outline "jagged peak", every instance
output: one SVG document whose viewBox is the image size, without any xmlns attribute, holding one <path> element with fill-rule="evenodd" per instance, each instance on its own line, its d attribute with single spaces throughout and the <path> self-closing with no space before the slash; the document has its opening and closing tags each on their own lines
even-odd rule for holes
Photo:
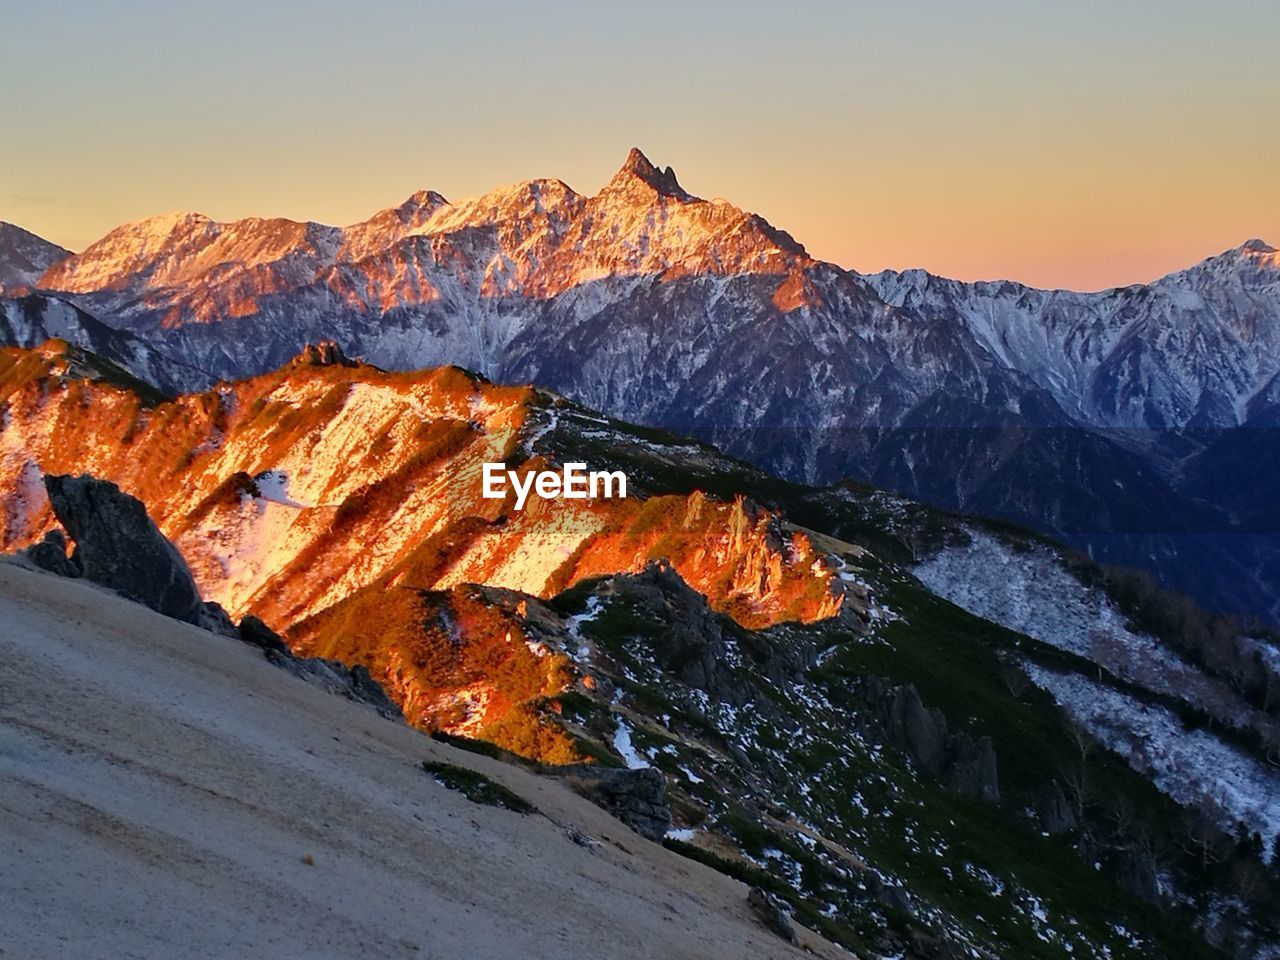
<svg viewBox="0 0 1280 960">
<path fill-rule="evenodd" d="M 62 250 L 66 249 L 23 227 L 8 221 L 0 220 L 0 238 L 7 236 L 14 237 L 26 241 L 40 244 L 49 248 Z"/>
<path fill-rule="evenodd" d="M 1241 270 L 1248 272 L 1258 268 L 1280 268 L 1280 251 L 1258 238 L 1252 238 L 1237 246 L 1229 249 L 1220 254 L 1208 258 L 1188 268 L 1170 274 L 1156 283 L 1193 277 L 1206 273 L 1217 274 L 1224 270 L 1235 272 Z"/>
<path fill-rule="evenodd" d="M 1208 258 L 1191 268 L 1222 263 L 1234 264 L 1243 261 L 1253 261 L 1275 257 L 1278 250 L 1259 238 L 1251 238 L 1236 246 Z"/>
<path fill-rule="evenodd" d="M 349 358 L 343 349 L 335 340 L 325 338 L 316 343 L 309 343 L 289 362 L 288 367 L 310 366 L 315 367 L 355 367 L 360 365 L 360 361 Z"/>
<path fill-rule="evenodd" d="M 1236 260 L 1247 270 L 1265 271 L 1265 276 L 1270 276 L 1273 271 L 1280 271 L 1280 252 L 1273 246 L 1258 238 L 1252 238 L 1240 246 L 1236 253 Z"/>
<path fill-rule="evenodd" d="M 180 228 L 198 224 L 201 225 L 214 223 L 213 219 L 201 213 L 190 211 L 170 211 L 126 223 L 112 232 L 126 232 L 159 236 L 167 235 Z"/>
<path fill-rule="evenodd" d="M 646 185 L 660 195 L 684 200 L 693 198 L 680 186 L 673 168 L 668 165 L 665 169 L 657 168 L 638 147 L 632 147 L 622 166 L 606 187 L 605 191 L 632 187 L 637 181 Z"/>
<path fill-rule="evenodd" d="M 335 259 L 339 262 L 359 260 L 386 248 L 411 233 L 420 229 L 440 213 L 451 208 L 450 201 L 435 190 L 422 189 L 413 193 L 398 205 L 380 210 L 367 219 L 342 228 L 342 242 Z"/>
<path fill-rule="evenodd" d="M 174 238 L 181 238 L 197 232 L 216 234 L 220 226 L 209 217 L 199 213 L 184 211 L 171 211 L 122 224 L 110 231 L 79 254 L 63 262 L 68 266 L 73 266 L 85 260 L 104 255 L 115 256 L 120 249 L 131 249 L 140 254 L 153 254 Z M 50 274 L 58 272 L 63 265 L 59 264 L 51 269 Z"/>
<path fill-rule="evenodd" d="M 495 188 L 459 206 L 500 209 L 515 203 L 533 202 L 545 206 L 556 206 L 578 199 L 578 194 L 562 180 L 551 178 L 536 178 L 514 182 Z"/>
<path fill-rule="evenodd" d="M 397 209 L 403 210 L 431 208 L 449 205 L 449 200 L 437 191 L 426 189 L 421 189 L 410 195 Z"/>
<path fill-rule="evenodd" d="M 1249 254 L 1275 254 L 1278 250 L 1259 238 L 1251 238 L 1241 245 L 1238 249 L 1239 252 Z"/>
<path fill-rule="evenodd" d="M 348 225 L 344 230 L 348 232 L 358 231 L 386 221 L 392 218 L 397 219 L 403 223 L 420 225 L 438 211 L 451 206 L 449 200 L 437 191 L 426 189 L 420 189 L 409 196 L 402 202 L 396 206 L 381 210 L 365 220 Z"/>
<path fill-rule="evenodd" d="M 503 219 L 542 215 L 560 218 L 571 216 L 580 209 L 583 198 L 563 181 L 555 178 L 536 178 L 503 185 L 478 196 L 452 204 L 415 233 L 453 230 L 461 227 L 487 225 Z"/>
<path fill-rule="evenodd" d="M 228 221 L 218 221 L 202 213 L 189 211 L 172 211 L 123 224 L 109 233 L 94 245 L 110 238 L 124 236 L 163 240 L 175 234 L 179 235 L 196 231 L 208 231 L 210 238 L 226 233 L 274 231 L 293 235 L 310 236 L 332 232 L 339 229 L 316 221 L 296 220 L 291 218 L 253 215 Z"/>
<path fill-rule="evenodd" d="M 30 291 L 41 275 L 54 265 L 72 255 L 71 251 L 15 224 L 0 220 L 0 290 L 7 296 L 19 296 Z"/>
</svg>

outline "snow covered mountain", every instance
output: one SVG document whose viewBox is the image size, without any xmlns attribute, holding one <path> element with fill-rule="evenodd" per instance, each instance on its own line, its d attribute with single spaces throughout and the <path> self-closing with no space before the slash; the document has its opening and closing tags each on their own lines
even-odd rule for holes
<svg viewBox="0 0 1280 960">
<path fill-rule="evenodd" d="M 33 348 L 50 339 L 63 340 L 117 366 L 129 374 L 167 394 L 173 395 L 204 376 L 202 371 L 170 359 L 153 349 L 142 338 L 110 326 L 61 299 L 41 294 L 29 294 L 19 297 L 0 299 L 0 345 Z"/>
<path fill-rule="evenodd" d="M 1051 531 L 1105 559 L 1155 569 L 1166 582 L 1217 608 L 1280 620 L 1280 515 L 1276 514 L 1272 479 L 1280 454 L 1280 252 L 1257 239 L 1151 283 L 1091 294 L 1037 290 L 1009 282 L 967 284 L 918 271 L 884 272 L 867 278 L 886 302 L 921 316 L 962 326 L 1003 366 L 1028 379 L 1079 427 L 1108 445 L 1105 457 L 1089 456 L 1076 480 L 1125 513 L 1127 521 L 1109 529 L 1094 522 L 1105 510 L 1065 518 L 1048 513 L 1054 498 L 1035 493 L 1036 472 L 1020 471 L 1007 492 L 990 488 L 951 496 L 898 474 L 873 471 L 874 480 L 952 507 L 1005 516 Z M 1102 460 L 1122 450 L 1139 469 L 1131 478 L 1104 467 Z M 1132 508 L 1136 480 L 1150 511 Z M 1064 456 L 1051 466 L 1068 466 L 1073 460 Z"/>
<path fill-rule="evenodd" d="M 466 328 L 479 311 L 499 314 L 498 302 L 537 302 L 602 279 L 779 273 L 810 262 L 798 244 L 760 219 L 722 201 L 704 202 L 685 193 L 670 170 L 658 171 L 636 150 L 618 173 L 595 197 L 582 197 L 557 180 L 519 183 L 454 206 L 430 190 L 418 193 L 401 205 L 346 228 L 256 218 L 223 224 L 190 212 L 168 214 L 119 227 L 82 252 L 55 265 L 41 280 L 41 287 L 79 297 L 120 326 L 138 331 L 177 330 L 252 316 L 280 321 L 286 328 L 273 334 L 282 344 L 297 327 L 352 314 L 376 318 L 413 308 L 421 322 L 448 311 L 454 325 Z M 363 352 L 401 367 L 419 366 L 447 345 L 430 345 L 417 327 L 410 343 L 397 342 L 394 323 L 385 331 L 351 327 Z M 457 360 L 483 371 L 501 366 L 501 352 L 522 323 L 492 316 L 479 342 L 452 345 L 471 352 Z M 229 374 L 259 358 L 253 352 L 278 343 L 244 345 L 245 353 L 217 354 L 194 332 L 162 338 L 205 347 L 197 354 L 215 375 Z"/>
<path fill-rule="evenodd" d="M 0 295 L 24 292 L 33 285 L 54 264 L 71 255 L 69 251 L 10 223 L 0 221 Z"/>
<path fill-rule="evenodd" d="M 1038 290 L 1009 282 L 966 284 L 914 270 L 901 273 L 887 271 L 867 278 L 886 302 L 924 316 L 949 318 L 963 326 L 1006 368 L 1018 371 L 1048 393 L 1074 419 L 1097 428 L 1158 431 L 1234 427 L 1274 404 L 1280 370 L 1280 252 L 1257 239 L 1152 283 L 1091 294 Z"/>
<path fill-rule="evenodd" d="M 1229 434 L 1247 424 L 1255 441 L 1272 444 L 1266 425 L 1280 398 L 1280 269 L 1275 251 L 1258 240 L 1152 284 L 1095 294 L 1040 291 L 1010 283 L 963 284 L 914 271 L 866 276 L 812 259 L 790 235 L 722 200 L 700 200 L 634 150 L 600 192 L 585 197 L 555 179 L 519 183 L 455 205 L 429 190 L 349 228 L 256 219 L 221 224 L 195 214 L 173 214 L 124 226 L 45 272 L 39 285 L 206 372 L 189 386 L 262 372 L 286 362 L 305 343 L 332 337 L 350 353 L 392 370 L 455 363 L 503 383 L 533 382 L 630 420 L 687 431 L 788 478 L 812 483 L 858 478 L 944 507 L 1007 518 L 1051 533 L 1108 561 L 1142 565 L 1215 607 L 1280 620 L 1280 540 L 1248 510 L 1268 481 L 1243 460 L 1227 484 L 1209 482 Z"/>
<path fill-rule="evenodd" d="M 283 626 L 300 621 L 375 583 L 409 582 L 443 589 L 471 581 L 542 595 L 604 572 L 633 571 L 664 557 L 717 608 L 752 626 L 793 619 L 807 622 L 837 614 L 847 589 L 835 575 L 835 563 L 814 550 L 803 533 L 784 530 L 774 516 L 740 502 L 717 504 L 698 494 L 643 503 L 639 499 L 538 501 L 521 510 L 481 497 L 481 464 L 521 456 L 558 423 L 564 402 L 526 387 L 495 387 L 454 368 L 395 374 L 346 360 L 333 349 L 315 348 L 270 374 L 156 405 L 136 385 L 87 374 L 83 356 L 57 340 L 36 350 L 0 352 L 6 417 L 0 454 L 0 544 L 9 547 L 29 541 L 47 519 L 47 501 L 31 479 L 45 473 L 92 473 L 145 500 L 160 527 L 188 558 L 206 599 L 217 601 L 238 618 L 250 612 Z"/>
</svg>

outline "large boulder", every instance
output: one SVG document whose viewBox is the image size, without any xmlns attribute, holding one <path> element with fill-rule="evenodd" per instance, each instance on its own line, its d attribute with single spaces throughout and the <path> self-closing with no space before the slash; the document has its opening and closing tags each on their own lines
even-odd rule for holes
<svg viewBox="0 0 1280 960">
<path fill-rule="evenodd" d="M 162 614 L 226 634 L 228 621 L 204 604 L 186 561 L 154 524 L 141 501 L 121 491 L 115 484 L 85 475 L 79 477 L 47 475 L 44 482 L 54 513 L 75 544 L 72 561 L 86 579 L 111 589 Z"/>
<path fill-rule="evenodd" d="M 1077 828 L 1077 819 L 1072 805 L 1058 781 L 1054 779 L 1041 792 L 1037 805 L 1037 809 L 1042 827 L 1046 832 L 1055 835 L 1069 832 Z"/>
<path fill-rule="evenodd" d="M 992 739 L 988 736 L 970 737 L 967 733 L 961 732 L 949 737 L 949 757 L 944 777 L 947 786 L 955 792 L 990 803 L 999 803 L 999 793 L 996 755 Z"/>
<path fill-rule="evenodd" d="M 404 722 L 403 712 L 363 665 L 348 666 L 339 661 L 322 658 L 304 658 L 295 656 L 285 640 L 258 617 L 248 614 L 239 622 L 238 635 L 243 642 L 261 650 L 268 662 L 292 674 L 329 692 L 369 706 L 386 719 Z"/>
<path fill-rule="evenodd" d="M 704 596 L 691 588 L 668 562 L 662 561 L 650 564 L 638 574 L 617 576 L 608 581 L 613 593 L 665 625 L 660 635 L 651 638 L 637 637 L 636 641 L 647 644 L 658 666 L 688 686 L 707 693 L 711 700 L 739 706 L 754 702 L 759 709 L 768 708 L 756 699 L 751 684 L 731 667 L 730 643 L 731 639 L 762 674 L 777 684 L 801 679 L 808 664 L 808 650 L 796 642 L 778 643 L 760 632 L 740 631 L 713 611 Z"/>
<path fill-rule="evenodd" d="M 262 650 L 268 660 L 296 676 L 336 694 L 367 705 L 386 718 L 403 721 L 403 714 L 365 667 L 317 658 L 295 658 L 284 640 L 256 616 L 245 616 L 238 629 L 221 605 L 203 601 L 186 561 L 154 524 L 141 501 L 125 493 L 114 484 L 85 475 L 80 477 L 47 475 L 44 482 L 55 514 L 75 543 L 75 552 L 67 559 L 65 539 L 57 531 L 26 552 L 30 562 L 69 576 L 79 575 L 166 615 L 245 642 Z"/>
<path fill-rule="evenodd" d="M 242 626 L 241 637 L 247 643 L 261 648 L 268 662 L 303 680 L 331 693 L 370 707 L 383 718 L 399 722 L 404 722 L 403 712 L 363 665 L 348 666 L 339 661 L 322 658 L 297 658 L 286 648 L 282 651 L 272 646 L 264 646 L 257 635 L 246 636 Z"/>
<path fill-rule="evenodd" d="M 80 569 L 67 554 L 67 544 L 65 536 L 61 530 L 48 531 L 42 541 L 31 546 L 24 551 L 25 558 L 35 566 L 64 577 L 75 578 L 80 576 Z"/>
<path fill-rule="evenodd" d="M 661 771 L 652 768 L 638 769 L 620 769 L 587 764 L 575 764 L 554 769 L 555 773 L 563 778 L 569 787 L 608 811 L 633 830 L 651 840 L 661 841 L 673 822 L 666 796 L 666 781 Z"/>
<path fill-rule="evenodd" d="M 252 615 L 246 615 L 239 624 L 239 631 L 240 639 L 246 643 L 259 648 L 267 652 L 274 652 L 287 657 L 293 656 L 291 650 L 282 637 L 268 626 L 259 617 Z"/>
<path fill-rule="evenodd" d="M 789 943 L 795 944 L 797 939 L 789 908 L 780 898 L 758 886 L 750 889 L 748 896 L 748 905 L 767 928 Z"/>
<path fill-rule="evenodd" d="M 895 687 L 889 694 L 888 711 L 888 727 L 891 738 L 905 750 L 920 767 L 936 777 L 943 775 L 948 735 L 946 719 L 940 711 L 926 709 L 913 685 Z"/>
</svg>

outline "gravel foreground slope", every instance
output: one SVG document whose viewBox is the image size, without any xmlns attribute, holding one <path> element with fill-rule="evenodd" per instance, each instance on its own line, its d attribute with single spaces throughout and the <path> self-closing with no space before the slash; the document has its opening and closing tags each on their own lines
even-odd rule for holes
<svg viewBox="0 0 1280 960">
<path fill-rule="evenodd" d="M 746 887 L 648 842 L 558 784 L 440 743 L 285 675 L 244 645 L 166 618 L 98 589 L 0 562 L 0 957 L 33 960 L 61 958 L 388 957 L 483 960 L 509 958 L 777 958 L 802 955 L 755 923 L 747 911 Z M 541 813 L 527 816 L 472 803 L 424 774 L 422 760 L 437 760 L 482 771 L 535 805 Z M 801 943 L 822 956 L 837 956 L 835 949 L 801 929 Z M 595 841 L 589 848 L 569 838 L 570 829 Z"/>
</svg>

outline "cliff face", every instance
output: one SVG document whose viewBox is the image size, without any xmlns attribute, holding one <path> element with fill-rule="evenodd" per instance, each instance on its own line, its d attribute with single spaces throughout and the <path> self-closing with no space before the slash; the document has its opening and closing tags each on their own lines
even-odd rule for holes
<svg viewBox="0 0 1280 960">
<path fill-rule="evenodd" d="M 437 591 L 372 585 L 299 624 L 288 635 L 289 644 L 298 654 L 364 664 L 402 710 L 408 722 L 424 729 L 489 741 L 522 756 L 557 764 L 572 763 L 582 758 L 575 740 L 556 719 L 558 697 L 580 684 L 581 676 L 571 657 L 542 641 L 536 627 L 526 624 L 530 599 L 518 594 L 472 585 Z"/>
<path fill-rule="evenodd" d="M 698 493 L 608 500 L 533 500 L 519 512 L 512 501 L 481 499 L 483 463 L 503 460 L 521 473 L 553 466 L 538 442 L 554 424 L 556 400 L 528 388 L 493 386 L 453 368 L 393 374 L 315 350 L 273 373 L 152 406 L 125 382 L 113 383 L 78 362 L 75 350 L 53 342 L 38 350 L 0 352 L 0 396 L 6 411 L 0 443 L 0 486 L 4 487 L 0 540 L 8 548 L 26 545 L 52 520 L 38 481 L 41 473 L 91 473 L 144 500 L 162 530 L 186 556 L 203 594 L 238 617 L 250 613 L 283 630 L 371 584 L 440 590 L 475 582 L 547 597 L 590 577 L 640 570 L 651 561 L 665 559 L 716 608 L 752 628 L 789 620 L 809 622 L 837 614 L 844 593 L 833 562 L 772 514 L 743 500 L 718 501 Z"/>
</svg>

